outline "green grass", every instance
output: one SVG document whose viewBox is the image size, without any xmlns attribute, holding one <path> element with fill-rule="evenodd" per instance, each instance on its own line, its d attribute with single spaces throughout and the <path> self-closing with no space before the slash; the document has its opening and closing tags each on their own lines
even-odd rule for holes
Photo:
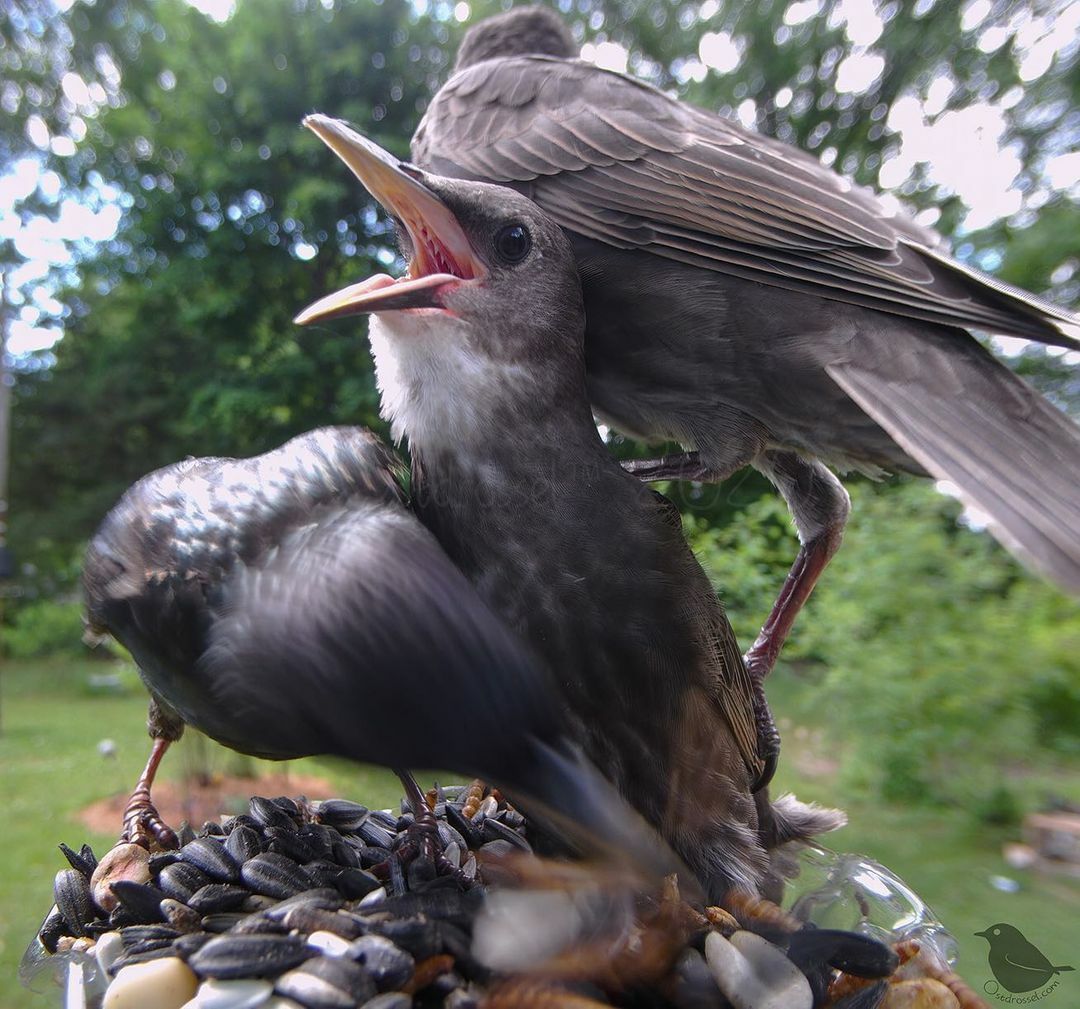
<svg viewBox="0 0 1080 1009">
<path fill-rule="evenodd" d="M 51 877 L 66 864 L 55 847 L 60 840 L 76 847 L 87 840 L 100 855 L 111 845 L 114 835 L 88 836 L 74 815 L 89 803 L 130 789 L 146 757 L 145 695 L 130 667 L 122 666 L 120 693 L 90 688 L 90 676 L 114 669 L 99 662 L 7 662 L 0 679 L 2 733 L 0 737 L 0 823 L 0 1008 L 31 1009 L 59 1005 L 58 998 L 31 994 L 20 987 L 14 975 L 23 951 L 51 903 Z M 1013 833 L 978 827 L 962 809 L 894 807 L 871 801 L 837 779 L 830 762 L 844 743 L 828 737 L 814 692 L 789 674 L 778 673 L 770 692 L 778 716 L 806 729 L 787 732 L 777 791 L 791 789 L 804 798 L 846 808 L 851 824 L 826 840 L 835 850 L 860 852 L 888 866 L 920 894 L 961 942 L 961 971 L 978 988 L 988 976 L 983 940 L 971 934 L 1003 919 L 1015 925 L 1059 963 L 1075 962 L 1080 944 L 1080 881 L 1013 871 L 1001 860 L 1001 843 Z M 288 764 L 297 773 L 325 776 L 339 794 L 381 806 L 396 803 L 401 790 L 390 773 L 331 761 L 307 760 Z M 1017 780 L 1034 796 L 1050 782 L 1059 793 L 1080 797 L 1080 769 L 1076 765 L 1017 771 Z M 995 874 L 1018 880 L 1019 893 L 1001 893 L 989 884 Z M 115 757 L 102 757 L 96 747 L 105 737 L 115 742 Z M 166 761 L 164 775 L 177 774 L 183 761 Z M 1064 980 L 1080 994 L 1080 981 Z"/>
</svg>

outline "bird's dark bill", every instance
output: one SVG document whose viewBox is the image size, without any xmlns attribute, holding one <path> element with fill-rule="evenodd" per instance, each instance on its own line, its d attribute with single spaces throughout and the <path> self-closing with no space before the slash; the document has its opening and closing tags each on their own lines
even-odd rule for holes
<svg viewBox="0 0 1080 1009">
<path fill-rule="evenodd" d="M 397 281 L 382 274 L 324 297 L 297 315 L 295 322 L 302 324 L 356 314 L 411 309 L 444 309 L 443 295 L 464 281 L 482 278 L 486 272 L 455 216 L 435 194 L 403 167 L 400 161 L 340 121 L 321 115 L 306 116 L 303 124 L 317 134 L 344 161 L 368 190 L 408 230 L 413 252 L 407 276 Z"/>
</svg>

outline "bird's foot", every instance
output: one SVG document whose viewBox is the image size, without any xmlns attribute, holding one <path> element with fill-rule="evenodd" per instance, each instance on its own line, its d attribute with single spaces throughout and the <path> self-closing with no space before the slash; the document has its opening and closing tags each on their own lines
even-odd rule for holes
<svg viewBox="0 0 1080 1009">
<path fill-rule="evenodd" d="M 137 844 L 148 850 L 161 849 L 175 849 L 179 847 L 179 840 L 175 831 L 165 823 L 151 799 L 149 790 L 136 789 L 129 800 L 123 815 L 123 826 L 119 842 L 129 842 Z"/>
<path fill-rule="evenodd" d="M 781 739 L 766 698 L 761 681 L 751 672 L 754 700 L 754 710 L 758 741 L 758 754 L 764 764 L 762 770 L 752 787 L 754 793 L 767 786 L 771 781 L 777 768 L 781 745 Z"/>
</svg>

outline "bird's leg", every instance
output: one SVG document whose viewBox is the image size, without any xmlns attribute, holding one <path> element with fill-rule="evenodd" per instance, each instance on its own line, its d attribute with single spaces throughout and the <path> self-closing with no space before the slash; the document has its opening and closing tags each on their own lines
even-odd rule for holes
<svg viewBox="0 0 1080 1009">
<path fill-rule="evenodd" d="M 454 870 L 455 868 L 444 857 L 440 849 L 437 822 L 424 794 L 412 774 L 406 770 L 395 768 L 394 772 L 398 777 L 404 787 L 405 795 L 414 814 L 414 824 L 408 829 L 409 840 L 396 852 L 404 862 L 417 857 L 422 857 L 433 865 L 436 871 Z"/>
<path fill-rule="evenodd" d="M 407 770 L 395 768 L 394 772 L 398 777 L 404 787 L 405 795 L 412 809 L 414 817 L 413 831 L 420 841 L 420 851 L 434 862 L 438 853 L 438 834 L 437 823 L 424 795 L 413 775 Z"/>
<path fill-rule="evenodd" d="M 162 848 L 179 848 L 178 836 L 161 818 L 151 798 L 151 789 L 162 758 L 172 742 L 176 741 L 183 733 L 184 723 L 178 716 L 152 696 L 148 714 L 148 730 L 153 740 L 151 753 L 124 810 L 121 841 L 134 842 L 149 850 L 155 844 Z"/>
<path fill-rule="evenodd" d="M 138 843 L 149 850 L 154 843 L 163 848 L 178 848 L 179 842 L 175 832 L 163 822 L 151 799 L 151 788 L 160 762 L 172 741 L 165 738 L 156 738 L 146 765 L 128 801 L 123 816 L 122 841 Z"/>
<path fill-rule="evenodd" d="M 650 482 L 664 480 L 681 480 L 711 482 L 718 481 L 724 477 L 702 462 L 697 451 L 689 451 L 648 460 L 627 460 L 622 463 L 623 469 L 643 482 Z"/>
<path fill-rule="evenodd" d="M 822 463 L 809 461 L 789 452 L 766 452 L 755 461 L 754 466 L 775 485 L 787 502 L 800 537 L 801 547 L 761 632 L 744 657 L 759 697 L 759 732 L 763 733 L 767 748 L 770 742 L 778 749 L 779 741 L 770 716 L 766 725 L 762 719 L 762 712 L 767 712 L 762 685 L 775 663 L 795 620 L 825 568 L 839 547 L 850 509 L 850 499 L 838 479 Z"/>
</svg>

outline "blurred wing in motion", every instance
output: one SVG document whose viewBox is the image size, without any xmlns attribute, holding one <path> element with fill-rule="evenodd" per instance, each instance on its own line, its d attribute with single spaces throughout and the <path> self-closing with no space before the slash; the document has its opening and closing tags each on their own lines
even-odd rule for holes
<svg viewBox="0 0 1080 1009">
<path fill-rule="evenodd" d="M 677 863 L 565 736 L 554 688 L 529 648 L 492 612 L 410 509 L 395 475 L 400 465 L 394 453 L 364 429 L 338 428 L 312 432 L 254 460 L 196 459 L 159 471 L 137 483 L 105 521 L 88 552 L 84 575 L 90 624 L 111 633 L 130 649 L 152 694 L 178 716 L 233 749 L 273 759 L 327 753 L 395 768 L 442 767 L 491 780 L 534 804 L 573 846 L 631 856 L 642 867 L 669 873 Z"/>
</svg>

